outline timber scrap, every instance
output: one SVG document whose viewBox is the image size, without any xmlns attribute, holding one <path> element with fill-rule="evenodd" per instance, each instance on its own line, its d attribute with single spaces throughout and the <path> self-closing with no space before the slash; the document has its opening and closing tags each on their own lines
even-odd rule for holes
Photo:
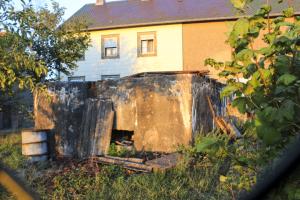
<svg viewBox="0 0 300 200">
<path fill-rule="evenodd" d="M 213 119 L 216 124 L 217 127 L 224 133 L 228 135 L 232 138 L 239 138 L 241 137 L 241 133 L 239 131 L 235 126 L 233 123 L 232 123 L 227 119 L 221 116 L 217 116 L 213 107 L 211 100 L 209 96 L 207 96 L 207 99 L 208 103 Z"/>
<path fill-rule="evenodd" d="M 104 164 L 111 164 L 120 166 L 126 169 L 133 170 L 131 171 L 145 172 L 147 173 L 155 171 L 163 171 L 176 167 L 177 164 L 181 156 L 177 153 L 172 153 L 174 154 L 163 155 L 159 158 L 153 159 L 154 160 L 145 161 L 144 159 L 136 158 L 125 158 L 109 156 L 102 156 L 92 157 L 91 160 L 92 162 Z"/>
</svg>

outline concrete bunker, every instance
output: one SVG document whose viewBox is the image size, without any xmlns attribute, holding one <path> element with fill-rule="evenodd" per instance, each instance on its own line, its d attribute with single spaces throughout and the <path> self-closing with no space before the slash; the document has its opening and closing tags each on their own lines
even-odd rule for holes
<svg viewBox="0 0 300 200">
<path fill-rule="evenodd" d="M 224 114 L 225 104 L 220 99 L 219 95 L 222 85 L 216 81 L 207 77 L 205 72 L 156 72 L 139 74 L 117 80 L 113 80 L 93 82 L 71 83 L 66 82 L 49 84 L 48 88 L 51 99 L 42 94 L 35 94 L 35 129 L 50 129 L 54 132 L 56 143 L 55 147 L 57 154 L 62 156 L 85 157 L 93 155 L 106 154 L 111 141 L 122 143 L 122 133 L 124 142 L 131 142 L 137 151 L 165 152 L 170 153 L 176 151 L 179 145 L 189 145 L 200 131 L 208 132 L 215 127 L 206 101 L 207 95 L 211 98 L 216 112 L 220 115 Z"/>
</svg>

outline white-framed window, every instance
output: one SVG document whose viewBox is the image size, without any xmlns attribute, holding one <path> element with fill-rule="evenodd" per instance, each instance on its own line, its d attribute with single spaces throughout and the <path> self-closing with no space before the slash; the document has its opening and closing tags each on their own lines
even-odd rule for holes
<svg viewBox="0 0 300 200">
<path fill-rule="evenodd" d="M 102 55 L 102 59 L 108 59 L 115 58 L 119 58 L 119 35 L 103 35 L 102 38 Z"/>
<path fill-rule="evenodd" d="M 72 77 L 68 77 L 68 81 L 71 82 L 84 82 L 85 80 L 85 76 L 70 76 Z"/>
<path fill-rule="evenodd" d="M 157 54 L 157 47 L 156 32 L 144 32 L 142 33 L 138 33 L 138 55 L 139 57 L 148 56 L 156 56 Z"/>
<path fill-rule="evenodd" d="M 101 75 L 101 80 L 115 80 L 120 79 L 120 74 L 117 74 L 113 75 Z"/>
</svg>

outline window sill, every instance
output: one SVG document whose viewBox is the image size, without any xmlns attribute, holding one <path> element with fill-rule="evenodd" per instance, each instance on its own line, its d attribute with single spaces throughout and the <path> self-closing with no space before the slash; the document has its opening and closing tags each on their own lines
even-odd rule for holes
<svg viewBox="0 0 300 200">
<path fill-rule="evenodd" d="M 103 60 L 108 59 L 119 59 L 121 57 L 119 56 L 115 56 L 113 57 L 102 57 Z"/>
<path fill-rule="evenodd" d="M 154 57 L 158 55 L 155 53 L 150 53 L 148 54 L 138 54 L 138 57 Z"/>
</svg>

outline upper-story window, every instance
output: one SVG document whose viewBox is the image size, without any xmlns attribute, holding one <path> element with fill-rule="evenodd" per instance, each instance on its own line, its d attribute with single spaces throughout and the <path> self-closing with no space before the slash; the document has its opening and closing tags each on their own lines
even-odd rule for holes
<svg viewBox="0 0 300 200">
<path fill-rule="evenodd" d="M 142 33 L 138 33 L 138 55 L 139 57 L 148 56 L 156 56 L 157 54 L 157 45 L 156 32 L 144 32 Z"/>
<path fill-rule="evenodd" d="M 120 49 L 119 42 L 119 35 L 103 35 L 102 38 L 102 59 L 106 59 L 119 58 L 119 47 Z"/>
</svg>

